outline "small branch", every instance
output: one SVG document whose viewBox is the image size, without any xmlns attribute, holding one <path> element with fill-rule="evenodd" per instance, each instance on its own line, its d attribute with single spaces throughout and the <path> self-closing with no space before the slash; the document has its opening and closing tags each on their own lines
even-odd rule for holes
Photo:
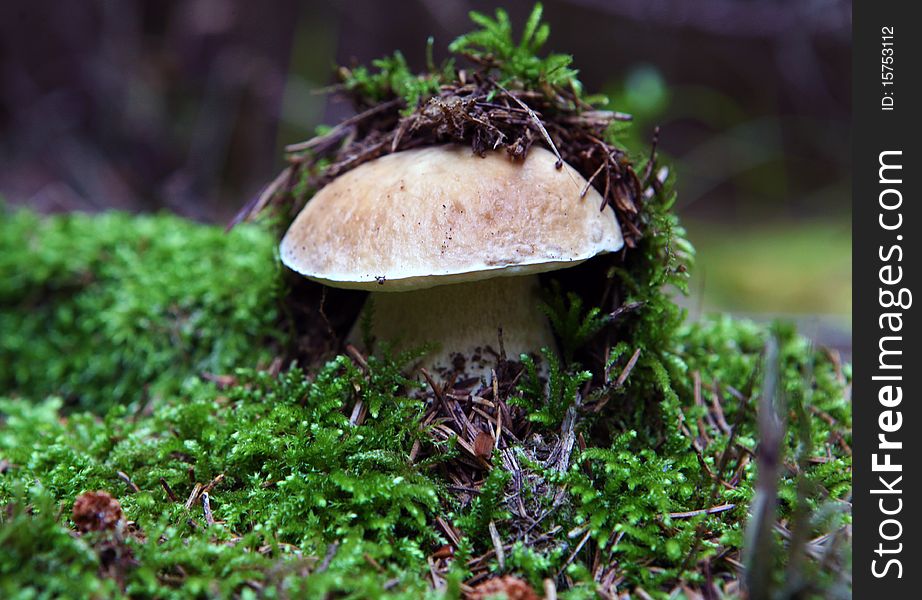
<svg viewBox="0 0 922 600">
<path fill-rule="evenodd" d="M 161 485 L 164 489 L 170 501 L 174 502 L 178 502 L 179 500 L 169 485 L 165 478 L 161 477 L 160 476 L 159 481 Z"/>
<path fill-rule="evenodd" d="M 193 489 L 184 506 L 185 510 L 191 510 L 192 505 L 194 504 L 201 492 L 203 487 L 201 483 L 195 483 Z"/>
<path fill-rule="evenodd" d="M 784 438 L 783 405 L 783 393 L 779 388 L 779 353 L 777 341 L 772 337 L 767 341 L 764 362 L 764 379 L 759 400 L 757 420 L 760 443 L 757 454 L 758 476 L 755 493 L 751 508 L 751 516 L 746 533 L 746 583 L 751 600 L 761 600 L 771 597 L 772 582 L 773 544 L 772 534 L 776 520 L 779 471 L 781 464 L 781 445 Z"/>
<path fill-rule="evenodd" d="M 210 495 L 206 492 L 201 493 L 201 499 L 205 520 L 207 525 L 211 526 L 215 524 L 215 520 L 211 509 L 210 502 Z"/>
<path fill-rule="evenodd" d="M 302 152 L 314 148 L 328 140 L 335 139 L 345 135 L 345 130 L 367 118 L 399 106 L 403 102 L 402 99 L 397 98 L 376 105 L 363 112 L 352 116 L 344 120 L 324 135 L 315 137 L 302 142 L 291 144 L 285 147 L 286 152 L 291 153 Z"/>
<path fill-rule="evenodd" d="M 369 372 L 369 366 L 366 359 L 358 349 L 352 344 L 347 344 L 345 348 L 347 353 L 364 371 Z"/>
<path fill-rule="evenodd" d="M 128 486 L 129 490 L 133 493 L 137 493 L 141 491 L 140 489 L 131 479 L 125 472 L 121 471 L 117 471 L 118 477 Z"/>
<path fill-rule="evenodd" d="M 557 576 L 559 577 L 567 568 L 573 561 L 579 552 L 583 547 L 590 537 L 591 531 L 586 531 L 582 538 L 568 558 L 558 571 Z"/>
<path fill-rule="evenodd" d="M 275 179 L 265 186 L 258 196 L 255 197 L 242 208 L 226 226 L 225 231 L 228 232 L 237 225 L 262 211 L 269 203 L 273 197 L 289 180 L 293 173 L 292 167 L 287 167 L 278 174 Z"/>
<path fill-rule="evenodd" d="M 349 423 L 353 426 L 361 425 L 362 417 L 364 416 L 363 411 L 364 406 L 363 402 L 360 398 L 354 406 L 350 416 Z"/>
<path fill-rule="evenodd" d="M 488 527 L 491 538 L 496 555 L 499 568 L 500 571 L 505 570 L 505 554 L 502 542 L 496 527 L 495 522 L 491 520 Z"/>
<path fill-rule="evenodd" d="M 453 526 L 448 523 L 443 517 L 436 517 L 436 523 L 445 534 L 456 549 L 460 546 L 460 539 Z"/>
<path fill-rule="evenodd" d="M 557 158 L 557 163 L 556 168 L 561 168 L 564 163 L 560 153 L 547 130 L 535 111 L 528 106 L 523 101 L 497 82 L 493 81 L 490 82 L 506 94 L 523 109 L 527 112 L 529 116 L 536 125 L 539 131 Z"/>
<path fill-rule="evenodd" d="M 669 517 L 676 519 L 687 518 L 698 516 L 715 514 L 733 509 L 737 505 L 730 503 L 729 503 L 709 508 L 685 512 L 669 513 Z"/>
<path fill-rule="evenodd" d="M 328 545 L 325 556 L 323 560 L 317 569 L 316 573 L 322 573 L 326 571 L 329 567 L 337 552 L 339 547 L 339 541 L 332 543 Z"/>
<path fill-rule="evenodd" d="M 226 476 L 222 473 L 217 475 L 214 479 L 202 488 L 202 494 L 210 493 L 216 486 L 222 482 L 225 477 Z"/>
<path fill-rule="evenodd" d="M 641 352 L 639 347 L 634 353 L 621 373 L 616 381 L 616 387 L 622 386 L 632 371 L 638 359 Z"/>
</svg>

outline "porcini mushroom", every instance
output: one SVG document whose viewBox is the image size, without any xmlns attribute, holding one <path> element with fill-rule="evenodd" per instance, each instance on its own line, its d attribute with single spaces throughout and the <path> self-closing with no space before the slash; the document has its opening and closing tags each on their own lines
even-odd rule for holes
<svg viewBox="0 0 922 600">
<path fill-rule="evenodd" d="M 406 349 L 436 342 L 439 349 L 425 357 L 423 365 L 437 373 L 452 369 L 457 354 L 469 359 L 497 341 L 500 327 L 506 352 L 511 358 L 555 345 L 549 324 L 538 306 L 538 274 L 576 265 L 600 253 L 619 251 L 624 242 L 614 211 L 603 203 L 600 194 L 568 164 L 556 169 L 557 157 L 543 148 L 533 147 L 524 161 L 515 162 L 502 152 L 490 152 L 483 158 L 460 146 L 445 145 L 396 152 L 363 164 L 338 177 L 319 190 L 291 225 L 279 247 L 283 264 L 313 280 L 333 287 L 368 290 L 373 304 L 372 335 Z M 467 363 L 467 375 L 482 376 L 484 366 Z M 349 337 L 357 340 L 356 325 Z"/>
</svg>

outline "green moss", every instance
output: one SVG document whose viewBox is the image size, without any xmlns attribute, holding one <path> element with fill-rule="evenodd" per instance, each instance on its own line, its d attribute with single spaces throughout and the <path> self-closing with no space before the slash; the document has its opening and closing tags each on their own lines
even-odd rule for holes
<svg viewBox="0 0 922 600">
<path fill-rule="evenodd" d="M 94 216 L 77 214 L 42 219 L 27 211 L 0 210 L 0 359 L 0 391 L 39 400 L 50 394 L 63 396 L 68 405 L 102 411 L 114 403 L 139 402 L 178 391 L 183 382 L 204 372 L 220 373 L 237 366 L 253 365 L 271 358 L 273 342 L 281 337 L 276 331 L 279 266 L 273 258 L 274 245 L 267 233 L 252 227 L 239 227 L 227 235 L 218 228 L 197 226 L 173 216 L 136 217 L 115 213 Z"/>
<path fill-rule="evenodd" d="M 388 580 L 399 575 L 398 591 L 419 590 L 425 585 L 421 578 L 428 548 L 437 541 L 428 521 L 439 504 L 438 485 L 424 472 L 410 466 L 407 457 L 420 431 L 412 426 L 420 413 L 420 403 L 392 395 L 407 383 L 393 366 L 371 363 L 376 375 L 367 378 L 344 356 L 328 363 L 311 381 L 297 368 L 274 378 L 263 372 L 238 372 L 239 381 L 223 394 L 207 383 L 189 384 L 183 396 L 167 402 L 150 416 L 134 419 L 123 407 L 115 407 L 102 419 L 83 412 L 61 421 L 57 400 L 36 404 L 13 400 L 0 401 L 0 414 L 4 415 L 0 452 L 12 465 L 11 472 L 0 480 L 0 498 L 17 506 L 37 501 L 21 492 L 25 484 L 39 481 L 41 504 L 29 519 L 19 508 L 0 528 L 3 549 L 0 569 L 12 577 L 32 555 L 56 543 L 52 531 L 68 542 L 60 552 L 81 552 L 84 560 L 71 566 L 87 578 L 98 569 L 99 558 L 54 520 L 58 504 L 67 516 L 75 497 L 86 490 L 107 489 L 117 492 L 126 515 L 143 534 L 127 539 L 140 565 L 126 568 L 125 592 L 139 595 L 189 597 L 205 594 L 223 597 L 249 587 L 307 585 L 354 592 L 358 598 L 377 595 Z M 223 478 L 211 493 L 211 507 L 220 523 L 208 527 L 199 503 L 190 510 L 168 498 L 160 479 L 184 499 L 191 491 L 190 468 L 198 481 L 207 482 L 223 473 Z M 384 394 L 389 398 L 388 406 L 362 425 L 351 426 L 341 410 L 361 397 L 367 401 Z M 19 584 L 29 583 L 38 591 L 49 591 L 62 584 L 56 571 L 37 569 Z M 323 558 L 335 542 L 335 554 L 324 572 L 317 570 L 317 557 Z M 140 491 L 130 494 L 117 472 L 127 473 Z M 383 565 L 380 573 L 370 568 L 366 554 Z M 170 592 L 170 582 L 182 583 L 182 591 Z M 313 573 L 307 581 L 297 581 L 304 571 Z"/>
<path fill-rule="evenodd" d="M 449 45 L 450 52 L 480 64 L 496 66 L 500 75 L 498 83 L 505 86 L 514 82 L 537 89 L 547 85 L 564 87 L 580 94 L 581 88 L 576 71 L 570 67 L 573 58 L 567 54 L 552 53 L 543 57 L 539 55 L 550 33 L 549 25 L 541 22 L 542 8 L 540 4 L 536 4 L 526 23 L 519 41 L 515 39 L 508 13 L 502 9 L 497 9 L 493 18 L 475 11 L 470 13 L 470 19 L 481 28 L 459 37 Z M 406 110 L 412 112 L 422 99 L 437 95 L 442 84 L 454 82 L 457 76 L 451 59 L 436 67 L 431 58 L 433 39 L 429 38 L 427 45 L 428 66 L 424 73 L 413 73 L 401 52 L 372 61 L 371 68 L 362 66 L 351 69 L 341 69 L 340 75 L 344 86 L 358 98 L 361 105 L 372 105 L 395 97 L 403 99 Z"/>
<path fill-rule="evenodd" d="M 7 506 L 0 519 L 0 596 L 12 600 L 43 598 L 60 598 L 72 596 L 75 590 L 81 590 L 85 597 L 109 597 L 117 594 L 118 588 L 114 581 L 98 577 L 99 557 L 88 542 L 75 536 L 59 522 L 55 499 L 38 486 L 27 492 L 23 489 L 17 490 L 18 502 Z"/>
<path fill-rule="evenodd" d="M 269 588 L 275 594 L 298 585 L 362 596 L 422 594 L 428 587 L 425 557 L 446 541 L 434 526 L 436 516 L 451 514 L 475 553 L 491 548 L 486 526 L 492 519 L 503 532 L 511 517 L 501 503 L 508 474 L 496 468 L 472 506 L 457 506 L 436 470 L 409 462 L 412 445 L 420 436 L 421 402 L 402 396 L 400 390 L 413 389 L 392 364 L 371 358 L 369 375 L 341 356 L 310 378 L 295 368 L 275 378 L 264 372 L 240 371 L 232 387 L 220 391 L 211 383 L 195 383 L 147 416 L 133 416 L 118 406 L 101 419 L 86 412 L 59 418 L 60 400 L 34 404 L 15 399 L 1 402 L 0 453 L 13 465 L 0 481 L 0 499 L 18 506 L 0 527 L 1 569 L 15 584 L 49 592 L 66 583 L 58 570 L 41 566 L 66 562 L 68 578 L 91 580 L 98 589 L 112 589 L 110 580 L 94 580 L 100 564 L 92 544 L 67 533 L 69 511 L 76 494 L 89 489 L 111 489 L 144 536 L 128 538 L 139 566 L 125 568 L 125 591 L 141 596 L 174 597 L 217 596 Z M 768 332 L 751 324 L 721 320 L 684 329 L 673 345 L 678 371 L 669 375 L 676 395 L 636 416 L 628 396 L 651 394 L 661 381 L 638 379 L 613 400 L 622 403 L 610 417 L 625 425 L 609 442 L 580 452 L 568 472 L 546 476 L 566 488 L 571 499 L 547 520 L 559 530 L 540 552 L 519 543 L 509 552 L 506 568 L 536 581 L 558 573 L 575 542 L 567 533 L 588 531 L 600 552 L 609 553 L 630 586 L 640 585 L 656 596 L 677 582 L 702 583 L 696 561 L 738 551 L 756 474 L 753 462 L 742 469 L 738 487 L 712 493 L 713 482 L 700 464 L 692 441 L 673 426 L 679 412 L 691 423 L 697 410 L 688 373 L 696 369 L 704 381 L 721 380 L 726 418 L 738 426 L 738 443 L 755 448 L 755 406 L 736 403 L 729 389 L 744 389 L 751 379 Z M 836 428 L 820 418 L 808 421 L 815 456 L 832 456 L 830 463 L 808 464 L 804 476 L 814 488 L 806 498 L 797 497 L 798 474 L 787 474 L 781 482 L 782 519 L 788 518 L 801 501 L 814 513 L 842 520 L 829 508 L 847 498 L 850 459 L 834 441 L 837 434 L 848 440 L 849 412 L 835 364 L 790 332 L 782 332 L 784 364 L 781 380 L 789 395 L 838 419 Z M 184 500 L 190 490 L 189 468 L 200 483 L 225 474 L 210 496 L 217 524 L 207 528 L 200 505 L 189 510 L 167 498 L 160 477 Z M 565 568 L 577 589 L 591 589 L 592 553 L 582 552 Z M 346 416 L 356 401 L 386 398 L 386 404 L 359 425 L 350 425 Z M 713 472 L 728 437 L 714 434 L 699 454 Z M 668 515 L 728 503 L 737 507 L 718 514 L 680 519 Z M 787 439 L 787 455 L 795 461 L 800 444 L 793 432 Z M 141 491 L 131 494 L 116 472 L 126 472 Z M 827 532 L 830 523 L 815 522 L 810 532 Z M 32 556 L 47 556 L 46 563 L 28 561 Z M 317 566 L 333 553 L 322 573 Z M 21 509 L 31 503 L 31 516 Z M 700 531 L 709 532 L 699 545 Z"/>
<path fill-rule="evenodd" d="M 577 72 L 570 67 L 573 58 L 567 54 L 552 53 L 544 57 L 538 56 L 550 34 L 549 25 L 541 22 L 543 6 L 538 2 L 526 22 L 520 39 L 516 41 L 508 14 L 501 8 L 496 10 L 494 19 L 475 11 L 470 13 L 470 19 L 481 28 L 458 37 L 449 47 L 451 51 L 481 63 L 494 63 L 499 67 L 502 77 L 499 84 L 506 85 L 515 80 L 534 88 L 544 85 L 558 86 L 572 89 L 577 92 L 581 91 L 581 85 L 577 78 Z"/>
<path fill-rule="evenodd" d="M 325 364 L 261 371 L 285 341 L 277 329 L 280 280 L 272 237 L 257 228 L 239 228 L 230 234 L 170 217 L 70 216 L 41 219 L 25 211 L 9 213 L 0 228 L 0 472 L 0 591 L 11 597 L 118 596 L 169 598 L 220 597 L 458 597 L 474 565 L 523 577 L 536 586 L 554 577 L 564 598 L 590 597 L 606 582 L 663 599 L 684 585 L 697 589 L 711 579 L 732 595 L 758 473 L 757 401 L 768 373 L 786 402 L 777 524 L 793 532 L 789 543 L 776 533 L 759 563 L 772 566 L 770 581 L 791 595 L 847 595 L 848 541 L 827 544 L 822 564 L 796 541 L 828 534 L 835 541 L 849 520 L 851 417 L 846 393 L 851 371 L 785 326 L 766 327 L 722 317 L 691 325 L 667 293 L 684 289 L 694 253 L 671 210 L 675 195 L 665 185 L 643 203 L 639 243 L 602 275 L 616 282 L 624 314 L 614 316 L 567 292 L 551 288 L 545 305 L 562 343 L 563 357 L 544 352 L 550 377 L 545 386 L 531 362 L 508 401 L 524 411 L 529 435 L 492 457 L 493 468 L 466 501 L 454 492 L 451 464 L 460 454 L 453 442 L 434 442 L 423 422 L 426 388 L 402 375 L 400 366 L 411 357 L 333 358 Z M 514 42 L 506 16 L 475 18 L 483 28 L 454 45 L 481 60 L 498 57 L 500 71 L 528 86 L 554 77 L 579 90 L 567 61 L 534 58 L 548 31 L 533 14 L 521 41 Z M 128 521 L 122 531 L 77 535 L 68 517 L 78 493 L 104 488 L 118 497 Z M 431 94 L 438 75 L 411 76 L 400 58 L 378 65 L 380 73 L 352 71 L 367 98 Z M 433 591 L 434 552 L 448 542 L 445 522 L 459 530 L 454 559 L 436 576 L 445 586 Z M 213 524 L 197 500 L 187 510 L 183 500 L 208 481 Z M 565 435 L 578 441 L 569 462 L 546 455 Z M 530 524 L 514 514 L 518 500 L 540 509 L 541 519 Z M 511 542 L 502 561 L 493 554 L 493 532 Z M 771 339 L 779 346 L 779 363 L 765 366 L 764 349 Z M 603 371 L 587 367 L 593 354 L 602 354 Z M 220 386 L 199 377 L 204 372 L 221 373 Z M 522 467 L 512 475 L 502 466 L 509 458 Z"/>
<path fill-rule="evenodd" d="M 374 104 L 395 96 L 403 99 L 407 110 L 413 110 L 422 98 L 430 97 L 438 93 L 440 85 L 449 78 L 448 74 L 452 68 L 452 62 L 446 62 L 438 71 L 433 67 L 429 73 L 417 74 L 412 72 L 402 53 L 398 51 L 391 56 L 373 60 L 371 67 L 359 66 L 351 70 L 343 69 L 341 73 L 345 88 L 368 104 Z"/>
</svg>

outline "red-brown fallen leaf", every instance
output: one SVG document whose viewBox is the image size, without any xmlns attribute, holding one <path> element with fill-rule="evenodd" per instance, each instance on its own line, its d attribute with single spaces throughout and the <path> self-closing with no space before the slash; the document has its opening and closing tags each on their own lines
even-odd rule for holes
<svg viewBox="0 0 922 600">
<path fill-rule="evenodd" d="M 482 582 L 474 587 L 472 591 L 467 594 L 467 600 L 484 600 L 504 594 L 507 600 L 539 600 L 539 597 L 528 583 L 521 579 L 516 577 L 507 575 L 505 576 L 492 578 Z"/>
<path fill-rule="evenodd" d="M 441 546 L 431 555 L 433 559 L 437 559 L 450 558 L 454 555 L 454 547 L 448 544 L 446 544 Z"/>
<path fill-rule="evenodd" d="M 84 532 L 109 530 L 114 528 L 123 515 L 120 503 L 106 491 L 84 492 L 76 500 L 73 507 L 73 519 L 79 531 Z"/>
<path fill-rule="evenodd" d="M 485 458 L 489 458 L 492 453 L 495 441 L 492 435 L 484 431 L 479 432 L 474 441 L 473 447 L 476 455 Z"/>
</svg>

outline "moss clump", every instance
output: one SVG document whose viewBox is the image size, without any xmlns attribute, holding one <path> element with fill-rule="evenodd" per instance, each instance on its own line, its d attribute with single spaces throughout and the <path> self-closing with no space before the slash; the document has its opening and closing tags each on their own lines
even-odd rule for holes
<svg viewBox="0 0 922 600">
<path fill-rule="evenodd" d="M 492 548 L 488 528 L 491 520 L 503 536 L 515 522 L 506 504 L 510 473 L 495 468 L 471 504 L 459 503 L 438 466 L 456 454 L 449 444 L 423 463 L 410 460 L 415 442 L 426 439 L 419 422 L 425 403 L 404 395 L 419 387 L 401 375 L 394 362 L 370 358 L 366 369 L 340 356 L 309 377 L 297 367 L 276 376 L 264 371 L 239 371 L 223 390 L 208 382 L 191 383 L 181 395 L 169 397 L 152 414 L 136 416 L 117 406 L 101 418 L 82 412 L 61 420 L 59 399 L 36 404 L 15 400 L 1 402 L 0 453 L 7 461 L 0 483 L 0 500 L 10 504 L 0 524 L 0 570 L 9 588 L 51 593 L 72 581 L 88 581 L 86 590 L 122 591 L 139 597 L 217 597 L 261 591 L 271 597 L 300 589 L 335 591 L 356 597 L 419 596 L 432 590 L 426 559 L 450 541 L 435 522 L 439 517 L 455 524 L 462 541 L 445 577 L 457 583 L 471 576 L 469 562 Z M 564 473 L 537 463 L 531 465 L 569 497 L 547 516 L 540 544 L 517 540 L 507 552 L 505 568 L 540 585 L 542 578 L 561 576 L 575 598 L 612 579 L 623 578 L 619 590 L 640 587 L 658 597 L 679 584 L 700 588 L 705 582 L 701 567 L 706 561 L 718 587 L 731 591 L 756 473 L 756 462 L 743 459 L 756 450 L 755 406 L 734 396 L 752 382 L 769 330 L 725 319 L 687 327 L 674 341 L 675 362 L 666 402 L 642 408 L 628 397 L 647 395 L 663 381 L 631 376 L 613 416 L 619 424 L 608 441 L 579 452 Z M 813 449 L 805 461 L 797 424 L 804 412 L 791 410 L 795 424 L 785 442 L 787 471 L 780 482 L 780 524 L 792 528 L 798 506 L 817 518 L 807 525 L 810 537 L 838 530 L 848 519 L 841 509 L 848 494 L 850 408 L 842 393 L 848 378 L 839 365 L 789 331 L 779 331 L 783 367 L 778 376 L 792 406 L 821 412 L 830 419 L 806 419 Z M 124 538 L 134 560 L 112 565 L 105 533 L 77 537 L 67 516 L 78 493 L 103 488 L 117 494 L 129 523 Z M 718 468 L 731 436 L 703 423 L 715 415 L 695 402 L 697 381 L 716 382 L 725 419 L 736 429 L 733 460 Z M 829 589 L 838 572 L 806 559 L 802 565 L 806 590 Z M 209 492 L 215 524 L 208 525 L 199 497 L 188 510 L 183 503 L 194 489 L 194 482 L 218 482 Z M 359 400 L 374 407 L 362 423 L 351 425 L 348 417 Z M 681 514 L 729 504 L 734 507 L 712 514 Z M 497 559 L 486 557 L 482 566 L 498 573 Z M 133 493 L 117 472 L 126 473 L 138 490 Z M 786 551 L 779 536 L 774 560 Z M 101 571 L 118 573 L 118 578 L 96 578 Z M 832 551 L 827 564 L 838 565 L 839 554 Z M 588 536 L 580 552 L 573 553 L 582 536 Z M 715 485 L 714 473 L 732 486 Z M 161 478 L 179 500 L 170 500 Z"/>
<path fill-rule="evenodd" d="M 186 379 L 206 372 L 217 373 L 271 359 L 277 339 L 279 273 L 270 236 L 256 227 L 241 227 L 226 235 L 219 228 L 197 226 L 173 216 L 135 217 L 116 213 L 92 216 L 76 214 L 43 219 L 27 211 L 0 208 L 0 360 L 0 391 L 38 400 L 52 394 L 63 397 L 67 406 L 103 411 L 113 403 L 139 402 L 177 392 Z"/>
<path fill-rule="evenodd" d="M 496 66 L 498 74 L 497 83 L 501 86 L 540 88 L 546 86 L 561 88 L 576 92 L 579 100 L 582 89 L 575 70 L 571 68 L 572 56 L 553 52 L 547 56 L 539 56 L 550 34 L 549 25 L 541 22 L 542 9 L 539 3 L 532 12 L 524 27 L 520 39 L 516 39 L 508 14 L 503 10 L 497 10 L 495 18 L 475 11 L 470 14 L 472 21 L 481 27 L 459 37 L 448 46 L 452 54 L 476 63 Z M 398 50 L 391 56 L 372 61 L 371 68 L 361 65 L 351 69 L 340 69 L 340 75 L 343 85 L 354 97 L 359 105 L 371 106 L 396 98 L 402 99 L 404 114 L 409 114 L 423 102 L 438 95 L 443 85 L 451 85 L 457 82 L 454 57 L 437 67 L 431 59 L 433 39 L 427 41 L 427 72 L 414 74 L 402 53 Z"/>
<path fill-rule="evenodd" d="M 119 591 L 117 583 L 113 580 L 99 576 L 100 561 L 91 544 L 77 536 L 59 522 L 57 504 L 54 498 L 39 488 L 28 492 L 21 489 L 16 493 L 17 502 L 6 505 L 0 530 L 0 595 L 11 600 L 31 598 L 57 598 L 72 597 L 76 589 L 86 597 L 115 597 Z"/>
<path fill-rule="evenodd" d="M 99 551 L 101 538 L 71 540 L 57 520 L 59 504 L 67 516 L 77 495 L 87 490 L 114 489 L 131 524 L 123 537 L 136 562 L 117 565 L 123 591 L 131 595 L 193 597 L 200 591 L 223 598 L 241 590 L 267 587 L 351 590 L 359 597 L 376 597 L 390 578 L 399 576 L 402 591 L 423 590 L 424 555 L 437 538 L 427 520 L 437 510 L 439 486 L 406 458 L 420 431 L 409 426 L 419 417 L 419 404 L 392 394 L 408 383 L 394 367 L 371 360 L 374 376 L 367 377 L 349 360 L 341 356 L 324 366 L 310 381 L 298 368 L 276 377 L 265 372 L 241 371 L 229 388 L 220 392 L 212 383 L 191 383 L 183 395 L 165 402 L 150 416 L 134 418 L 122 407 L 115 407 L 101 419 L 82 412 L 60 420 L 58 399 L 35 404 L 12 400 L 0 401 L 4 421 L 0 451 L 12 467 L 0 482 L 0 499 L 13 503 L 13 519 L 5 520 L 0 537 L 4 549 L 1 570 L 11 578 L 28 563 L 29 556 L 66 538 L 59 560 L 79 551 L 82 561 L 70 567 L 87 577 L 101 569 L 107 558 Z M 389 402 L 361 425 L 351 425 L 343 410 L 360 398 L 386 397 Z M 209 505 L 219 523 L 209 525 L 198 497 L 188 510 L 183 503 L 194 488 L 190 476 L 202 484 L 217 480 L 210 492 Z M 19 584 L 46 592 L 61 584 L 61 575 L 38 565 Z M 119 478 L 118 471 L 129 475 L 136 493 Z M 382 565 L 380 572 L 370 567 L 366 554 Z M 332 561 L 322 570 L 318 563 L 330 552 Z M 166 488 L 181 496 L 179 501 L 170 500 Z M 32 517 L 21 514 L 28 503 Z"/>
</svg>

